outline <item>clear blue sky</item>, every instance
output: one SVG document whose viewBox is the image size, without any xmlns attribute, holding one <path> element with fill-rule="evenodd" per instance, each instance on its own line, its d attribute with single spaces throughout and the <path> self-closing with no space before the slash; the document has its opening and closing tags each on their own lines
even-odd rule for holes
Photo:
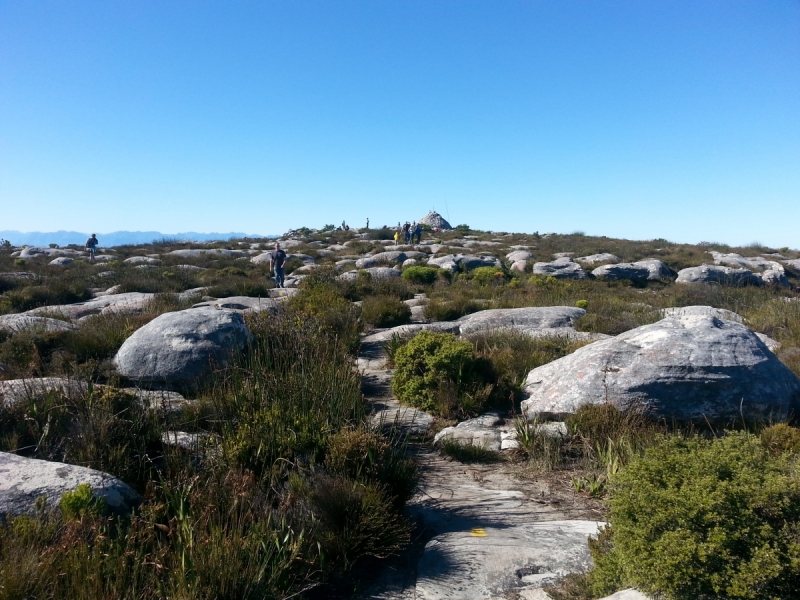
<svg viewBox="0 0 800 600">
<path fill-rule="evenodd" d="M 574 232 L 641 239 L 663 237 L 676 241 L 716 241 L 800 247 L 800 4 L 797 0 L 739 1 L 413 1 L 80 1 L 0 0 L 0 229 L 107 231 L 119 230 L 284 232 L 289 227 L 342 223 L 380 225 L 419 218 L 433 206 L 452 221 L 492 230 Z"/>
</svg>

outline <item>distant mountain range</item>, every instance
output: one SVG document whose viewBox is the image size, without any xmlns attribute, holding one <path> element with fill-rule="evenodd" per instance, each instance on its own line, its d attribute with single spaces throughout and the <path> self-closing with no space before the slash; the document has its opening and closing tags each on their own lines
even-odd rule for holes
<svg viewBox="0 0 800 600">
<path fill-rule="evenodd" d="M 118 231 L 104 234 L 98 232 L 97 236 L 101 247 L 148 243 L 158 240 L 169 239 L 205 242 L 247 237 L 251 238 L 274 237 L 257 234 L 247 234 L 240 232 L 218 233 L 209 233 L 187 232 L 171 234 L 166 234 L 155 231 Z M 42 232 L 23 232 L 11 230 L 0 230 L 0 239 L 8 240 L 14 245 L 46 246 L 52 243 L 64 246 L 71 244 L 83 245 L 91 234 L 72 231 Z"/>
</svg>

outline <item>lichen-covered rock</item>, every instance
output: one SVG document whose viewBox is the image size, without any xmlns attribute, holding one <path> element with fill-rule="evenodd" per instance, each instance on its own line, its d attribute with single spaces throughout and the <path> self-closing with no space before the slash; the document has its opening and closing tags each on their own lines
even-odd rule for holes
<svg viewBox="0 0 800 600">
<path fill-rule="evenodd" d="M 70 331 L 78 328 L 73 324 L 62 320 L 32 315 L 21 314 L 0 315 L 0 331 L 4 331 L 10 333 L 18 333 L 24 331 L 37 331 L 42 332 L 65 331 Z"/>
<path fill-rule="evenodd" d="M 349 271 L 337 276 L 337 280 L 347 281 L 357 279 L 361 273 L 366 273 L 371 277 L 376 278 L 396 278 L 401 276 L 401 271 L 397 269 L 388 267 L 371 267 L 371 268 Z"/>
<path fill-rule="evenodd" d="M 163 314 L 135 332 L 123 343 L 114 360 L 119 374 L 143 387 L 161 387 L 165 389 L 196 389 L 218 368 L 225 366 L 236 352 L 240 351 L 249 343 L 251 335 L 241 314 L 231 311 L 205 307 Z"/>
<path fill-rule="evenodd" d="M 592 275 L 597 278 L 601 278 L 609 281 L 622 280 L 629 280 L 638 283 L 643 283 L 647 281 L 650 275 L 650 271 L 647 267 L 630 263 L 621 263 L 619 264 L 610 264 L 598 267 L 592 271 Z"/>
<path fill-rule="evenodd" d="M 584 269 L 570 258 L 565 256 L 562 256 L 551 262 L 538 262 L 533 265 L 533 274 L 537 275 L 557 278 L 580 279 L 584 279 L 589 276 Z"/>
<path fill-rule="evenodd" d="M 462 317 L 456 321 L 462 335 L 475 333 L 480 331 L 508 329 L 512 329 L 523 332 L 545 329 L 564 328 L 572 329 L 576 320 L 586 314 L 585 310 L 577 307 L 558 306 L 554 307 L 529 307 L 506 309 L 490 309 L 476 312 Z"/>
<path fill-rule="evenodd" d="M 0 451 L 0 520 L 25 514 L 35 514 L 37 498 L 44 497 L 47 508 L 52 509 L 57 507 L 63 494 L 74 490 L 81 484 L 89 484 L 95 497 L 102 498 L 110 509 L 117 513 L 127 513 L 142 500 L 140 496 L 129 486 L 111 475 L 88 468 L 60 463 L 28 458 Z"/>
<path fill-rule="evenodd" d="M 404 252 L 396 251 L 386 251 L 361 258 L 356 261 L 355 266 L 360 269 L 374 267 L 384 264 L 396 264 L 401 263 L 409 257 Z"/>
<path fill-rule="evenodd" d="M 423 225 L 426 225 L 432 229 L 447 230 L 451 230 L 452 228 L 450 224 L 438 213 L 434 211 L 430 211 L 422 218 L 417 222 Z"/>
<path fill-rule="evenodd" d="M 733 286 L 760 285 L 764 283 L 761 278 L 748 269 L 737 269 L 730 267 L 711 265 L 700 265 L 702 266 L 686 268 L 678 272 L 677 283 L 714 283 Z"/>
<path fill-rule="evenodd" d="M 521 405 L 528 416 L 562 417 L 573 413 L 582 405 L 610 402 L 624 408 L 633 403 L 647 406 L 659 416 L 680 421 L 714 422 L 723 424 L 744 418 L 750 423 L 760 420 L 781 420 L 800 409 L 800 381 L 764 344 L 751 330 L 741 324 L 704 315 L 686 315 L 665 319 L 586 346 L 565 357 L 531 370 L 523 387 L 527 398 Z"/>
</svg>

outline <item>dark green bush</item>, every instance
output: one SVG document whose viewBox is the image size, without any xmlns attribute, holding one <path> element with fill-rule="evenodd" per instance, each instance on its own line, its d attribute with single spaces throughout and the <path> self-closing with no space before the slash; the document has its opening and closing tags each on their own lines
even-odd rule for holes
<svg viewBox="0 0 800 600">
<path fill-rule="evenodd" d="M 673 437 L 652 448 L 621 471 L 615 479 L 610 503 L 609 532 L 592 545 L 595 566 L 590 575 L 594 593 L 603 595 L 632 585 L 646 593 L 663 595 L 674 600 L 727 598 L 787 600 L 800 597 L 800 484 L 795 464 L 785 456 L 772 456 L 756 436 L 746 433 L 728 433 L 725 437 L 709 440 L 696 437 L 688 439 Z"/>
<path fill-rule="evenodd" d="M 426 318 L 432 321 L 451 321 L 461 317 L 481 310 L 481 305 L 468 296 L 463 294 L 455 294 L 450 299 L 433 298 L 425 305 L 424 314 Z"/>
<path fill-rule="evenodd" d="M 454 335 L 427 331 L 422 331 L 395 352 L 394 362 L 395 368 L 392 389 L 399 399 L 409 405 L 448 417 L 454 412 L 469 414 L 479 411 L 487 400 L 493 379 L 490 364 L 474 356 L 472 343 L 457 340 Z"/>
<path fill-rule="evenodd" d="M 21 312 L 41 306 L 66 304 L 84 301 L 92 298 L 91 293 L 85 283 L 49 279 L 45 285 L 26 286 L 14 289 L 6 293 L 5 297 L 10 303 L 15 312 Z"/>
<path fill-rule="evenodd" d="M 107 509 L 105 501 L 101 498 L 95 498 L 90 485 L 86 483 L 82 483 L 72 491 L 65 492 L 60 499 L 59 506 L 64 519 L 80 519 L 87 515 L 92 515 L 99 516 L 105 513 Z"/>
<path fill-rule="evenodd" d="M 391 296 L 370 296 L 363 301 L 361 308 L 361 315 L 363 320 L 367 323 L 375 327 L 392 327 L 404 324 L 409 322 L 411 317 L 411 311 L 410 307 L 395 297 Z"/>
<path fill-rule="evenodd" d="M 405 269 L 402 274 L 403 278 L 412 283 L 424 285 L 428 285 L 433 283 L 436 281 L 439 269 L 431 267 L 419 266 L 412 266 Z"/>
</svg>

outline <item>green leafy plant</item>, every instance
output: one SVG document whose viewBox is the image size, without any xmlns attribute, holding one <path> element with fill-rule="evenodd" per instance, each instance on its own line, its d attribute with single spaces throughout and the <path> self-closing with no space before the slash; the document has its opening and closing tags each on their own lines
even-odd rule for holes
<svg viewBox="0 0 800 600">
<path fill-rule="evenodd" d="M 93 494 L 93 490 L 89 484 L 83 483 L 71 491 L 65 492 L 60 499 L 59 505 L 63 518 L 67 520 L 81 519 L 86 515 L 92 515 L 99 516 L 105 513 L 107 509 L 107 505 L 102 498 L 96 498 Z"/>
<path fill-rule="evenodd" d="M 485 384 L 491 381 L 490 365 L 474 357 L 472 345 L 468 342 L 459 341 L 451 334 L 422 331 L 395 352 L 395 375 L 392 385 L 393 391 L 401 401 L 421 409 L 442 413 L 440 402 L 443 394 L 456 397 L 460 405 L 471 406 L 470 413 L 479 408 L 473 400 Z"/>
<path fill-rule="evenodd" d="M 605 536 L 591 544 L 595 567 L 590 575 L 594 593 L 602 595 L 623 587 L 634 586 L 646 593 L 663 595 L 676 600 L 703 598 L 786 599 L 799 597 L 800 583 L 800 483 L 795 468 L 785 455 L 773 456 L 753 434 L 730 432 L 722 438 L 713 439 L 672 437 L 646 451 L 643 457 L 635 459 L 614 477 L 610 506 L 609 527 Z"/>
<path fill-rule="evenodd" d="M 377 296 L 371 296 L 364 300 L 361 307 L 361 317 L 367 323 L 376 327 L 392 327 L 408 323 L 411 317 L 411 311 L 410 307 L 395 297 L 386 295 L 381 295 Z"/>
<path fill-rule="evenodd" d="M 405 280 L 415 284 L 426 285 L 432 284 L 436 281 L 439 271 L 437 268 L 421 266 L 412 266 L 407 268 L 403 271 L 402 276 Z"/>
</svg>

